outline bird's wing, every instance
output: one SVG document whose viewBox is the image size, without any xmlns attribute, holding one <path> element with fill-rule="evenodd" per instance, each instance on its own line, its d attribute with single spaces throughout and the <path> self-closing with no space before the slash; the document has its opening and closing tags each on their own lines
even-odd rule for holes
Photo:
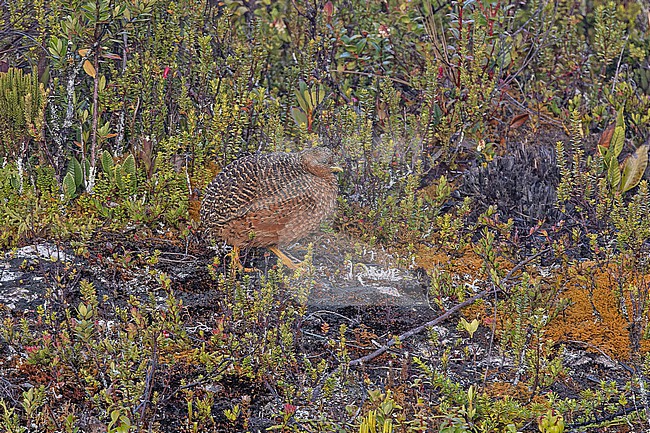
<svg viewBox="0 0 650 433">
<path fill-rule="evenodd" d="M 202 208 L 206 210 L 205 219 L 203 214 L 201 220 L 209 220 L 216 225 L 223 224 L 242 215 L 248 205 L 258 197 L 257 190 L 259 164 L 255 158 L 244 158 L 236 161 L 226 167 L 207 187 Z"/>
<path fill-rule="evenodd" d="M 224 170 L 207 188 L 203 208 L 209 209 L 210 215 L 201 219 L 210 220 L 214 226 L 223 225 L 232 220 L 244 217 L 250 212 L 267 211 L 281 211 L 284 215 L 302 209 L 309 211 L 317 206 L 315 199 L 311 198 L 309 192 L 312 187 L 313 175 L 305 171 L 293 155 L 277 153 L 245 157 L 230 164 Z"/>
<path fill-rule="evenodd" d="M 309 174 L 288 179 L 284 178 L 281 183 L 276 184 L 273 188 L 264 188 L 264 193 L 259 195 L 258 197 L 242 210 L 242 214 L 250 212 L 256 212 L 264 210 L 271 211 L 278 211 L 280 216 L 289 216 L 292 212 L 299 211 L 307 211 L 316 209 L 317 203 L 309 192 L 310 185 L 309 178 Z"/>
<path fill-rule="evenodd" d="M 243 195 L 242 206 L 238 208 L 236 217 L 240 217 L 248 212 L 263 209 L 279 209 L 285 207 L 307 195 L 311 184 L 312 175 L 306 172 L 296 160 L 294 155 L 275 153 L 260 156 L 256 161 L 256 167 L 255 184 L 250 186 L 250 191 L 246 191 Z M 237 187 L 248 188 L 249 186 L 241 184 Z"/>
</svg>

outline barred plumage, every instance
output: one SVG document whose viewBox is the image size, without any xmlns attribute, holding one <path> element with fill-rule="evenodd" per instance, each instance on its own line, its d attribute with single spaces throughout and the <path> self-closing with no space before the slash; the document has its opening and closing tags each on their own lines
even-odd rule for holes
<svg viewBox="0 0 650 433">
<path fill-rule="evenodd" d="M 318 228 L 322 220 L 328 217 L 335 209 L 338 189 L 337 180 L 333 172 L 342 170 L 332 166 L 332 152 L 328 149 L 319 147 L 296 153 L 274 153 L 250 155 L 237 160 L 225 167 L 207 187 L 201 210 L 201 218 L 203 226 L 210 237 L 222 240 L 236 248 L 251 247 L 269 247 L 280 256 L 276 247 L 287 245 L 304 237 Z M 286 257 L 279 256 L 288 265 Z"/>
</svg>

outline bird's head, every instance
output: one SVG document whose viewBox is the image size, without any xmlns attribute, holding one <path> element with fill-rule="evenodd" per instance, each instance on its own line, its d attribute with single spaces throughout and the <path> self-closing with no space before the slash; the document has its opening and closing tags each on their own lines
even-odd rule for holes
<svg viewBox="0 0 650 433">
<path fill-rule="evenodd" d="M 316 147 L 314 148 L 306 149 L 301 152 L 301 159 L 306 169 L 310 172 L 321 177 L 330 177 L 335 172 L 343 172 L 342 168 L 333 164 L 333 154 L 330 149 L 323 147 Z"/>
</svg>

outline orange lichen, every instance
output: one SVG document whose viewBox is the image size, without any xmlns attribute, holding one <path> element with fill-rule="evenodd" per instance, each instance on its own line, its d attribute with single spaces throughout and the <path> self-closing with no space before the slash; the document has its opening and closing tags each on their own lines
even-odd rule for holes
<svg viewBox="0 0 650 433">
<path fill-rule="evenodd" d="M 600 317 L 595 312 L 590 302 L 588 292 L 584 289 L 571 287 L 561 294 L 563 298 L 571 299 L 572 304 L 548 327 L 546 335 L 557 342 L 576 341 L 583 342 L 600 349 L 609 355 L 620 358 L 629 356 L 629 340 L 625 322 L 616 308 L 613 294 L 611 290 L 599 288 L 593 295 L 593 300 Z"/>
<path fill-rule="evenodd" d="M 428 270 L 437 267 L 441 267 L 445 269 L 453 270 L 454 274 L 461 276 L 466 275 L 477 277 L 481 274 L 481 269 L 485 261 L 469 248 L 463 252 L 455 255 L 449 254 L 441 250 L 435 250 L 426 248 L 422 248 L 418 253 L 418 265 Z"/>
<path fill-rule="evenodd" d="M 631 347 L 628 320 L 621 314 L 619 305 L 620 301 L 617 290 L 628 285 L 632 285 L 650 290 L 650 275 L 641 274 L 630 265 L 602 264 L 587 261 L 561 270 L 556 270 L 562 289 L 559 294 L 561 298 L 570 300 L 570 305 L 554 320 L 545 328 L 545 336 L 559 343 L 583 344 L 586 349 L 595 352 L 601 351 L 616 359 L 629 359 Z M 443 251 L 436 251 L 429 249 L 422 249 L 418 254 L 419 259 L 418 264 L 426 269 L 438 268 L 462 278 L 468 275 L 472 278 L 487 279 L 482 269 L 484 260 L 469 249 L 462 254 L 448 254 Z M 478 303 L 463 310 L 464 317 L 490 318 L 485 309 L 485 304 Z M 650 342 L 642 340 L 640 344 L 641 353 L 645 353 L 650 350 Z M 630 314 L 633 308 L 628 293 L 622 295 L 626 300 L 625 305 Z M 505 270 L 513 266 L 504 260 L 500 264 Z M 539 277 L 532 271 L 531 282 Z"/>
<path fill-rule="evenodd" d="M 418 253 L 418 265 L 428 270 L 436 267 L 457 277 L 457 280 L 475 288 L 467 290 L 466 296 L 470 297 L 487 288 L 486 282 L 488 278 L 483 269 L 484 263 L 484 259 L 476 254 L 471 248 L 467 248 L 461 253 L 448 254 L 439 250 L 435 251 L 431 249 L 421 249 Z M 476 318 L 482 321 L 486 317 L 491 316 L 490 312 L 486 310 L 487 305 L 480 301 L 463 308 L 463 316 L 467 318 Z M 507 270 L 513 266 L 505 260 L 500 258 L 496 260 L 502 268 Z"/>
<path fill-rule="evenodd" d="M 189 199 L 189 205 L 188 209 L 189 219 L 193 221 L 200 221 L 200 215 L 201 201 L 197 194 L 192 194 Z"/>
<path fill-rule="evenodd" d="M 485 392 L 488 396 L 496 398 L 510 398 L 522 401 L 530 400 L 531 393 L 528 385 L 524 382 L 519 382 L 516 386 L 506 381 L 499 381 L 497 382 L 487 382 L 485 385 Z"/>
<path fill-rule="evenodd" d="M 584 262 L 569 269 L 565 283 L 566 288 L 560 296 L 571 301 L 571 305 L 554 321 L 549 325 L 546 336 L 558 342 L 577 341 L 586 343 L 588 350 L 601 350 L 608 355 L 618 359 L 628 359 L 630 355 L 630 344 L 628 328 L 628 321 L 621 315 L 616 293 L 617 282 L 624 278 L 633 283 L 647 282 L 648 276 L 644 275 L 633 278 L 629 275 L 623 276 L 624 269 L 611 265 L 598 266 L 592 262 Z M 641 352 L 646 352 L 650 347 L 647 341 L 641 341 Z"/>
</svg>

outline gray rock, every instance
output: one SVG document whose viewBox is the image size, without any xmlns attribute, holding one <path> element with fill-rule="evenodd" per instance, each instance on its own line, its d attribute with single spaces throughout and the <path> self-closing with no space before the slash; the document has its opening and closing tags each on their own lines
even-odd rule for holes
<svg viewBox="0 0 650 433">
<path fill-rule="evenodd" d="M 52 243 L 40 243 L 19 248 L 6 253 L 0 258 L 0 303 L 13 310 L 23 310 L 34 309 L 36 305 L 41 304 L 45 293 L 50 287 L 43 275 L 49 271 L 55 266 L 74 261 L 74 257 Z"/>
<path fill-rule="evenodd" d="M 312 238 L 312 246 L 315 286 L 308 299 L 308 306 L 321 309 L 332 309 L 351 306 L 384 306 L 408 308 L 419 308 L 428 307 L 424 282 L 412 271 L 397 265 L 398 259 L 377 247 L 371 247 L 335 234 L 323 234 Z M 308 250 L 308 241 L 286 248 L 291 255 L 304 258 Z"/>
</svg>

